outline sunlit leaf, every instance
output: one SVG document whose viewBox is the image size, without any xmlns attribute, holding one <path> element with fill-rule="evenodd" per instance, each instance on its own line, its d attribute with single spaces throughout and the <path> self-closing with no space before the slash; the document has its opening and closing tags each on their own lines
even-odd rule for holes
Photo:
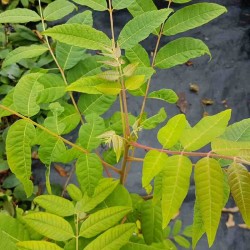
<svg viewBox="0 0 250 250">
<path fill-rule="evenodd" d="M 131 208 L 127 207 L 118 206 L 114 206 L 109 208 L 103 209 L 95 213 L 90 215 L 83 223 L 80 229 L 79 235 L 84 237 L 86 238 L 90 238 L 95 236 L 108 229 L 116 224 L 127 214 L 131 211 Z"/>
<path fill-rule="evenodd" d="M 48 212 L 55 214 L 59 216 L 64 217 L 73 215 L 75 210 L 74 207 L 73 203 L 66 199 L 55 195 L 40 195 L 34 199 L 34 202 L 38 204 L 39 206 L 43 208 Z"/>
<path fill-rule="evenodd" d="M 63 249 L 54 243 L 49 242 L 45 241 L 19 241 L 21 242 L 17 242 L 17 244 L 16 244 L 19 250 L 44 250 L 42 249 L 51 250 L 61 250 Z"/>
<path fill-rule="evenodd" d="M 107 4 L 106 0 L 72 0 L 75 2 L 81 5 L 84 5 L 89 7 L 95 10 L 99 11 L 103 11 L 107 10 Z"/>
<path fill-rule="evenodd" d="M 223 180 L 224 178 L 223 173 L 221 167 L 217 161 L 211 158 L 205 157 L 207 158 L 203 158 L 196 163 L 195 168 L 194 174 L 196 193 L 197 201 L 198 201 L 201 214 L 208 240 L 209 246 L 213 244 L 219 224 L 221 215 L 221 211 L 224 200 Z"/>
<path fill-rule="evenodd" d="M 129 241 L 129 239 L 132 235 L 135 229 L 135 224 L 131 223 L 125 223 L 127 224 L 122 224 L 114 227 L 106 231 L 95 239 L 89 244 L 87 246 L 84 250 L 100 249 L 105 250 L 115 250 L 119 249 Z"/>
<path fill-rule="evenodd" d="M 249 227 L 250 225 L 250 199 L 249 201 L 250 193 L 250 176 L 248 171 L 243 165 L 236 163 L 232 163 L 228 169 L 228 180 L 230 187 L 232 195 L 236 203 L 239 208 L 243 218 L 245 222 Z"/>
<path fill-rule="evenodd" d="M 59 216 L 44 212 L 33 212 L 35 213 L 30 213 L 24 216 L 23 218 L 26 224 L 37 232 L 51 239 L 58 241 L 64 241 L 73 238 L 74 236 L 73 230 L 71 226 L 67 221 L 60 217 Z"/>
<path fill-rule="evenodd" d="M 167 115 L 164 108 L 161 108 L 156 115 L 153 116 L 148 118 L 143 121 L 142 120 L 141 126 L 142 124 L 143 128 L 147 130 L 148 129 L 152 129 L 159 125 L 162 122 L 167 118 Z"/>
<path fill-rule="evenodd" d="M 206 145 L 217 137 L 221 135 L 225 130 L 229 120 L 231 116 L 231 110 L 226 110 L 215 115 L 202 118 L 193 128 L 189 128 L 185 129 L 180 139 L 180 141 L 186 151 L 187 150 L 193 151 L 199 149 Z"/>
<path fill-rule="evenodd" d="M 148 98 L 157 99 L 165 101 L 169 103 L 176 103 L 178 101 L 178 97 L 176 93 L 171 89 L 162 89 L 160 90 L 151 92 L 150 94 L 149 92 Z"/>
</svg>

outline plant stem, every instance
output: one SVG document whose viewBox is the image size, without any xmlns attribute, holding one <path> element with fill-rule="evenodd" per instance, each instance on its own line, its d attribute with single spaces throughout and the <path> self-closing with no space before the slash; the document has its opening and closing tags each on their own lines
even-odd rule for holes
<svg viewBox="0 0 250 250">
<path fill-rule="evenodd" d="M 65 193 L 67 186 L 75 170 L 75 163 L 72 167 L 72 168 L 66 181 L 65 181 L 61 195 L 63 197 Z"/>
<path fill-rule="evenodd" d="M 141 148 L 147 150 L 156 150 L 160 152 L 163 152 L 167 154 L 174 155 L 181 155 L 197 157 L 206 157 L 219 158 L 236 161 L 236 162 L 245 164 L 250 165 L 250 162 L 239 158 L 237 157 L 221 155 L 214 153 L 210 152 L 206 153 L 200 152 L 195 152 L 177 151 L 173 151 L 165 149 L 161 149 L 143 145 L 136 142 L 131 142 L 130 145 L 137 148 Z M 131 157 L 126 160 L 135 161 L 143 161 L 143 159 L 137 158 L 133 158 Z"/>
<path fill-rule="evenodd" d="M 73 143 L 57 134 L 51 131 L 45 127 L 35 122 L 29 118 L 26 117 L 11 109 L 10 108 L 0 104 L 0 108 L 9 112 L 30 123 L 56 138 L 62 140 L 65 144 L 69 145 L 74 148 L 80 151 L 85 154 L 89 154 L 89 152 L 85 149 L 78 145 Z M 106 162 L 97 155 L 102 163 L 104 165 L 108 167 L 118 174 L 120 174 L 121 171 L 113 166 Z"/>
<path fill-rule="evenodd" d="M 54 54 L 53 49 L 52 49 L 47 36 L 45 35 L 44 35 L 47 46 L 53 59 L 56 64 L 66 86 L 68 85 L 68 84 L 64 71 L 61 67 L 56 58 Z M 75 100 L 73 96 L 72 92 L 68 92 L 72 102 L 76 110 L 80 117 L 81 123 L 84 124 L 84 120 L 83 119 L 80 111 L 79 110 Z M 45 25 L 44 19 L 41 6 L 41 0 L 39 0 L 39 4 L 40 14 L 41 19 L 44 32 L 46 30 Z"/>
<path fill-rule="evenodd" d="M 76 250 L 78 250 L 79 240 L 79 215 L 77 212 L 76 214 L 75 228 L 76 230 Z"/>
</svg>

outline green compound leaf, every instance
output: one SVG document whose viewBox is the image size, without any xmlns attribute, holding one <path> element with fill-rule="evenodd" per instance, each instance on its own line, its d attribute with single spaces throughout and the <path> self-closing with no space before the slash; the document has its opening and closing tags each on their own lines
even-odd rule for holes
<svg viewBox="0 0 250 250">
<path fill-rule="evenodd" d="M 116 96 L 101 94 L 103 95 L 98 95 L 82 94 L 79 99 L 78 102 L 78 107 L 82 114 L 86 115 L 90 114 L 95 113 L 98 115 L 101 115 L 106 112 L 110 108 L 117 98 Z"/>
<path fill-rule="evenodd" d="M 173 217 L 178 211 L 182 204 L 188 192 L 190 183 L 190 178 L 192 171 L 192 162 L 187 157 L 179 155 L 169 157 L 166 161 L 162 173 L 162 203 L 163 225 L 164 229 Z"/>
<path fill-rule="evenodd" d="M 36 132 L 34 126 L 24 120 L 20 120 L 16 122 L 9 128 L 6 140 L 6 149 L 8 164 L 11 170 L 21 182 L 23 184 L 27 197 L 31 196 L 33 191 L 33 184 L 30 179 L 31 173 L 31 141 L 35 138 Z"/>
<path fill-rule="evenodd" d="M 93 26 L 93 19 L 92 12 L 89 10 L 87 10 L 83 12 L 76 15 L 75 15 L 68 20 L 67 23 L 71 24 L 74 23 L 85 24 L 91 26 Z"/>
<path fill-rule="evenodd" d="M 16 9 L 8 10 L 7 10 L 0 14 L 0 23 L 23 23 L 40 21 L 41 19 L 41 17 L 35 12 L 31 10 L 23 8 L 14 8 Z"/>
<path fill-rule="evenodd" d="M 231 116 L 231 110 L 226 110 L 224 111 L 212 116 L 208 116 L 201 119 L 193 128 L 189 128 L 185 129 L 180 139 L 180 141 L 184 148 L 184 150 L 194 151 L 199 149 L 206 145 L 224 132 L 227 126 L 229 120 Z"/>
<path fill-rule="evenodd" d="M 129 239 L 132 235 L 135 230 L 135 224 L 131 223 L 126 223 L 128 224 L 122 224 L 114 227 L 106 231 L 95 239 L 89 244 L 87 246 L 85 249 L 86 250 L 100 249 L 105 250 L 115 250 L 119 249 L 129 241 Z"/>
<path fill-rule="evenodd" d="M 205 43 L 198 39 L 196 39 L 189 37 L 183 37 L 170 42 L 166 45 L 161 48 L 157 54 L 155 62 L 155 66 L 159 68 L 166 69 L 182 64 L 186 63 L 189 60 L 206 54 L 210 56 L 211 57 L 210 51 L 209 50 Z"/>
<path fill-rule="evenodd" d="M 164 27 L 163 34 L 166 35 L 173 35 L 192 29 L 200 26 L 209 22 L 227 11 L 226 8 L 220 5 L 212 3 L 197 3 L 199 4 L 194 4 L 183 8 L 177 11 L 168 19 Z"/>
<path fill-rule="evenodd" d="M 69 184 L 66 189 L 69 195 L 73 201 L 80 201 L 82 198 L 82 193 L 80 189 L 75 185 L 73 184 Z"/>
<path fill-rule="evenodd" d="M 162 100 L 172 104 L 177 102 L 178 101 L 178 97 L 176 93 L 171 89 L 162 89 L 160 90 L 151 92 L 150 94 L 149 92 L 148 98 Z"/>
<path fill-rule="evenodd" d="M 74 46 L 58 42 L 56 48 L 56 55 L 58 62 L 59 63 L 63 70 L 67 70 L 73 68 L 82 58 L 84 54 L 85 50 L 79 47 Z"/>
<path fill-rule="evenodd" d="M 133 47 L 129 49 L 126 50 L 125 53 L 126 58 L 132 63 L 138 63 L 138 65 L 148 67 L 150 66 L 150 62 L 148 54 L 146 50 L 139 44 L 138 44 Z"/>
<path fill-rule="evenodd" d="M 111 46 L 111 41 L 107 36 L 106 34 L 89 26 L 90 25 L 82 24 L 62 24 L 64 25 L 59 25 L 49 29 L 43 32 L 43 34 L 50 36 L 60 42 L 75 46 L 93 50 L 102 50 L 106 48 L 110 48 Z"/>
<path fill-rule="evenodd" d="M 170 148 L 175 145 L 178 141 L 187 125 L 187 121 L 185 115 L 181 114 L 180 114 L 173 117 L 169 120 L 165 126 L 160 129 L 157 135 L 157 138 L 158 140 L 164 148 Z"/>
<path fill-rule="evenodd" d="M 146 244 L 150 245 L 154 242 L 162 242 L 163 238 L 162 223 L 162 216 L 161 207 L 157 204 L 153 204 L 152 200 L 151 200 L 143 202 L 141 208 L 141 228 L 144 240 L 145 240 Z"/>
<path fill-rule="evenodd" d="M 117 95 L 120 91 L 121 87 L 119 83 L 118 82 L 114 82 L 99 78 L 98 76 L 90 76 L 86 77 L 83 77 L 77 80 L 67 87 L 67 91 L 72 91 L 90 94 L 103 94 L 101 93 L 112 95 Z"/>
<path fill-rule="evenodd" d="M 112 7 L 117 10 L 118 10 L 122 9 L 127 8 L 134 2 L 136 1 L 134 0 L 122 0 L 124 1 L 118 0 L 112 0 Z"/>
<path fill-rule="evenodd" d="M 47 73 L 48 74 L 43 74 L 38 78 L 37 82 L 43 86 L 43 88 L 39 93 L 37 98 L 36 101 L 39 104 L 44 103 L 48 103 L 53 102 L 58 99 L 62 97 L 65 93 L 66 92 L 65 88 L 65 84 L 63 80 L 60 76 L 55 74 L 51 74 Z"/>
<path fill-rule="evenodd" d="M 172 11 L 171 9 L 164 9 L 162 10 L 155 10 L 147 12 L 144 13 L 134 18 L 127 23 L 124 27 L 120 33 L 118 40 L 119 46 L 123 49 L 127 49 L 132 48 L 141 41 L 145 39 L 153 32 L 155 28 L 159 27 L 167 18 Z"/>
<path fill-rule="evenodd" d="M 60 162 L 60 157 L 61 157 L 66 153 L 66 149 L 65 145 L 61 139 L 58 139 L 51 136 L 48 136 L 48 137 L 45 144 L 44 142 L 40 147 L 38 151 L 38 154 L 41 161 L 48 166 L 53 162 Z"/>
<path fill-rule="evenodd" d="M 105 231 L 116 224 L 126 215 L 131 211 L 131 208 L 122 206 L 115 206 L 109 208 L 103 209 L 95 213 L 90 215 L 83 223 L 80 229 L 79 235 L 86 238 L 91 238 L 99 234 L 104 231 Z"/>
<path fill-rule="evenodd" d="M 19 250 L 44 250 L 42 249 L 51 250 L 63 250 L 63 249 L 54 243 L 49 242 L 45 241 L 23 241 L 21 242 L 17 242 L 16 245 L 17 246 Z"/>
<path fill-rule="evenodd" d="M 156 115 L 152 116 L 153 117 L 148 118 L 141 123 L 141 124 L 143 128 L 144 129 L 149 130 L 155 128 L 157 126 L 167 118 L 167 115 L 164 108 L 161 108 Z"/>
<path fill-rule="evenodd" d="M 126 78 L 125 85 L 126 89 L 131 90 L 135 90 L 141 87 L 145 82 L 145 76 L 143 75 L 136 75 L 132 76 L 127 79 Z"/>
<path fill-rule="evenodd" d="M 29 46 L 21 46 L 16 49 L 15 49 L 9 53 L 3 62 L 2 67 L 5 67 L 20 61 L 20 60 L 24 59 L 37 57 L 48 51 L 48 48 L 46 46 L 42 45 L 33 45 Z"/>
<path fill-rule="evenodd" d="M 23 218 L 26 224 L 34 230 L 40 234 L 44 235 L 44 236 L 57 241 L 63 241 L 68 240 L 74 237 L 74 233 L 71 226 L 67 221 L 60 217 L 46 212 L 33 212 L 35 213 L 30 213 L 24 216 Z"/>
<path fill-rule="evenodd" d="M 221 210 L 224 203 L 224 186 L 223 188 L 224 176 L 220 164 L 215 160 L 211 158 L 206 157 L 198 161 L 195 166 L 194 177 L 195 181 L 196 197 L 199 205 L 203 223 L 204 221 L 204 227 L 208 238 L 209 248 L 213 244 L 221 217 Z"/>
<path fill-rule="evenodd" d="M 75 211 L 73 203 L 66 199 L 55 195 L 40 195 L 34 199 L 34 202 L 38 204 L 40 207 L 44 208 L 47 212 L 52 213 L 59 216 L 64 217 L 73 215 Z"/>
<path fill-rule="evenodd" d="M 148 186 L 153 178 L 161 171 L 166 164 L 168 157 L 166 154 L 155 150 L 150 150 L 146 155 L 144 159 L 143 165 L 142 178 L 142 185 L 144 188 Z"/>
<path fill-rule="evenodd" d="M 143 14 L 145 12 L 151 11 L 153 10 L 157 10 L 157 8 L 154 3 L 153 0 L 135 0 L 134 3 L 131 4 L 128 9 L 129 11 L 134 17 Z"/>
<path fill-rule="evenodd" d="M 239 208 L 243 218 L 245 222 L 249 227 L 250 225 L 250 199 L 249 201 L 250 193 L 250 176 L 248 171 L 243 165 L 236 163 L 232 163 L 228 169 L 228 180 L 230 187 L 232 195 L 236 203 Z"/>
<path fill-rule="evenodd" d="M 62 18 L 71 13 L 75 9 L 75 5 L 70 2 L 66 0 L 56 0 L 47 5 L 43 12 L 43 16 L 46 22 L 47 21 L 53 21 L 58 20 Z"/>
<path fill-rule="evenodd" d="M 81 155 L 78 159 L 76 163 L 76 175 L 82 191 L 84 192 L 86 191 L 89 196 L 92 196 L 97 185 L 102 176 L 102 174 L 103 168 L 99 158 L 98 158 L 96 154 L 90 153 L 92 154 L 87 154 Z"/>
<path fill-rule="evenodd" d="M 196 198 L 194 208 L 194 214 L 192 230 L 192 245 L 193 249 L 195 249 L 198 242 L 205 232 L 206 232 L 204 224 L 201 213 L 200 207 L 198 202 Z"/>
<path fill-rule="evenodd" d="M 2 232 L 4 236 L 4 239 L 1 239 L 1 234 L 0 237 L 1 240 L 0 247 L 2 242 L 7 241 L 7 239 L 11 239 L 9 240 L 13 241 L 13 237 L 14 238 L 21 241 L 28 240 L 30 239 L 28 230 L 25 227 L 20 221 L 12 217 L 5 213 L 1 212 L 0 215 L 0 232 Z M 10 248 L 11 250 L 13 249 L 11 248 Z"/>
<path fill-rule="evenodd" d="M 13 100 L 15 107 L 16 110 L 22 114 L 29 117 L 36 115 L 40 110 L 40 106 L 38 105 L 36 100 L 40 91 L 42 91 L 44 87 L 40 84 L 38 80 L 43 75 L 40 73 L 32 73 L 30 74 L 24 75 L 19 81 L 16 86 L 14 90 L 13 96 Z"/>
<path fill-rule="evenodd" d="M 106 199 L 114 190 L 117 186 L 119 182 L 120 181 L 113 181 L 113 180 L 108 178 L 104 178 L 99 181 L 99 183 L 96 188 L 92 197 L 89 197 L 85 192 L 83 199 L 77 203 L 76 208 L 78 211 L 83 212 L 88 212 L 95 208 L 95 207 Z"/>
<path fill-rule="evenodd" d="M 93 9 L 94 10 L 99 11 L 103 11 L 107 10 L 107 4 L 106 0 L 73 0 L 74 2 L 78 4 L 87 6 Z"/>
<path fill-rule="evenodd" d="M 81 127 L 79 131 L 79 143 L 86 149 L 91 151 L 99 146 L 101 142 L 101 139 L 97 137 L 99 136 L 105 132 L 105 127 L 103 118 L 100 117 L 94 113 L 93 114 L 87 115 L 85 118 L 87 122 L 88 123 L 83 124 Z"/>
</svg>

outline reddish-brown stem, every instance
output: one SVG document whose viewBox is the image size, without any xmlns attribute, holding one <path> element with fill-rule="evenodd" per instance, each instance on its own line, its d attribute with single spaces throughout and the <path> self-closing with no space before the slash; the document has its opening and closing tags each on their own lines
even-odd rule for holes
<svg viewBox="0 0 250 250">
<path fill-rule="evenodd" d="M 131 142 L 130 145 L 137 148 L 141 148 L 147 150 L 156 150 L 160 152 L 163 152 L 167 154 L 174 155 L 181 155 L 197 157 L 205 157 L 218 158 L 230 160 L 236 161 L 240 163 L 244 163 L 245 164 L 250 165 L 250 162 L 247 161 L 239 158 L 237 157 L 221 155 L 209 152 L 208 153 L 198 152 L 194 152 L 178 151 L 174 151 L 165 149 L 161 149 L 143 145 L 139 143 L 135 142 Z M 139 162 L 139 158 L 135 158 L 137 162 L 138 160 Z M 133 158 L 130 158 L 130 160 L 133 160 Z"/>
</svg>

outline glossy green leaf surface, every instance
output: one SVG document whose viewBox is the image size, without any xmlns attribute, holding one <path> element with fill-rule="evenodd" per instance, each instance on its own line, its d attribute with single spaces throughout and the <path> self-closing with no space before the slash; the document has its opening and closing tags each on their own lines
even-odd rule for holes
<svg viewBox="0 0 250 250">
<path fill-rule="evenodd" d="M 34 126 L 24 120 L 20 120 L 16 122 L 9 128 L 6 140 L 6 150 L 8 163 L 11 170 L 21 182 L 23 184 L 25 192 L 28 197 L 32 195 L 33 189 L 33 184 L 30 179 L 31 175 L 31 141 L 35 138 L 36 132 Z"/>
<path fill-rule="evenodd" d="M 46 35 L 50 36 L 60 42 L 75 46 L 93 50 L 100 50 L 111 47 L 111 41 L 107 36 L 106 34 L 93 28 L 88 25 L 82 24 L 64 24 L 62 25 L 58 25 L 43 32 Z"/>
<path fill-rule="evenodd" d="M 87 122 L 88 123 L 83 124 L 80 129 L 79 132 L 79 141 L 82 146 L 86 149 L 88 150 L 92 150 L 96 148 L 100 145 L 101 141 L 101 139 L 97 137 L 105 132 L 104 120 L 100 117 L 93 113 L 94 114 L 90 114 L 85 117 Z"/>
<path fill-rule="evenodd" d="M 157 204 L 153 204 L 153 202 L 149 200 L 149 201 L 144 201 L 141 207 L 141 226 L 143 237 L 146 243 L 146 244 L 150 245 L 154 242 L 160 242 L 163 240 L 162 221 L 162 216 L 161 207 Z"/>
<path fill-rule="evenodd" d="M 115 250 L 119 249 L 128 242 L 131 236 L 135 229 L 135 224 L 131 223 L 125 223 L 127 224 L 122 224 L 114 227 L 106 231 L 95 239 L 89 244 L 87 246 L 85 249 L 86 250 L 100 249 L 105 250 Z"/>
<path fill-rule="evenodd" d="M 163 223 L 163 227 L 166 227 L 169 223 L 173 216 L 177 213 L 181 206 L 188 192 L 190 183 L 190 178 L 192 171 L 192 162 L 187 157 L 179 155 L 169 157 L 166 161 L 165 165 L 162 171 L 162 205 Z"/>
<path fill-rule="evenodd" d="M 182 64 L 186 63 L 189 60 L 206 54 L 210 56 L 211 57 L 210 51 L 209 50 L 205 43 L 198 39 L 193 38 L 189 37 L 182 37 L 184 38 L 179 38 L 170 42 L 166 45 L 161 48 L 157 54 L 155 62 L 155 66 L 159 68 L 166 69 Z"/>
<path fill-rule="evenodd" d="M 23 217 L 26 224 L 37 232 L 51 239 L 58 241 L 64 241 L 70 239 L 74 237 L 74 234 L 71 225 L 67 221 L 60 217 L 59 216 L 44 212 L 33 212 L 35 213 L 30 213 L 26 215 Z"/>
<path fill-rule="evenodd" d="M 224 201 L 224 193 L 223 182 L 224 176 L 221 167 L 217 161 L 211 158 L 203 158 L 196 163 L 195 168 L 194 174 L 196 195 L 197 200 L 199 204 L 202 220 L 204 223 L 204 227 L 207 235 L 209 246 L 213 244 L 219 224 L 221 216 L 221 211 Z"/>
<path fill-rule="evenodd" d="M 232 163 L 228 169 L 228 180 L 230 187 L 232 195 L 236 203 L 239 208 L 243 218 L 245 222 L 249 227 L 250 224 L 250 198 L 249 200 L 250 194 L 250 176 L 248 171 L 243 165 L 236 163 Z"/>
<path fill-rule="evenodd" d="M 45 241 L 21 241 L 16 244 L 19 250 L 45 250 L 43 249 L 50 250 L 61 250 L 63 249 L 54 243 L 49 242 Z"/>
<path fill-rule="evenodd" d="M 42 45 L 33 45 L 29 46 L 22 46 L 15 49 L 9 53 L 3 62 L 2 67 L 5 67 L 17 62 L 18 62 L 23 59 L 32 58 L 37 57 L 45 53 L 48 49 L 46 46 Z"/>
<path fill-rule="evenodd" d="M 41 17 L 35 12 L 31 10 L 22 8 L 14 8 L 16 9 L 8 10 L 7 10 L 0 14 L 0 23 L 23 23 L 40 21 L 41 19 Z"/>
<path fill-rule="evenodd" d="M 144 13 L 138 16 L 137 16 L 126 24 L 122 30 L 119 35 L 118 42 L 120 47 L 124 49 L 127 49 L 132 48 L 141 41 L 148 37 L 150 33 L 154 31 L 154 29 L 158 27 L 166 20 L 168 16 L 172 11 L 173 10 L 166 9 L 162 10 L 155 10 L 147 12 Z"/>
<path fill-rule="evenodd" d="M 73 215 L 75 210 L 74 211 L 74 207 L 73 203 L 66 199 L 55 195 L 40 195 L 34 199 L 34 202 L 37 203 L 40 207 L 44 208 L 47 212 L 52 213 L 59 216 L 64 217 Z"/>
<path fill-rule="evenodd" d="M 231 110 L 226 110 L 215 115 L 202 118 L 193 128 L 188 128 L 184 130 L 182 135 L 180 139 L 180 141 L 183 146 L 185 150 L 194 151 L 199 149 L 206 145 L 224 132 L 227 126 L 229 120 L 231 116 Z"/>
<path fill-rule="evenodd" d="M 161 100 L 165 101 L 169 103 L 176 103 L 178 101 L 178 97 L 176 93 L 173 90 L 169 89 L 162 89 L 160 90 L 151 92 L 150 94 L 149 92 L 148 98 Z"/>
<path fill-rule="evenodd" d="M 71 13 L 75 9 L 75 5 L 70 2 L 66 0 L 56 0 L 47 5 L 43 12 L 43 16 L 46 21 L 53 21 L 58 20 L 62 18 Z"/>
<path fill-rule="evenodd" d="M 90 153 L 92 154 L 87 154 L 81 155 L 78 159 L 76 163 L 76 173 L 78 181 L 81 187 L 81 189 L 84 193 L 86 191 L 89 196 L 92 196 L 97 185 L 102 176 L 102 172 L 103 168 L 100 160 L 97 156 L 96 154 Z"/>
<path fill-rule="evenodd" d="M 76 3 L 78 3 L 78 4 L 87 6 L 93 9 L 94 10 L 99 11 L 103 11 L 107 10 L 107 4 L 106 0 L 72 0 Z"/>
<path fill-rule="evenodd" d="M 176 144 L 181 136 L 183 132 L 183 131 L 187 125 L 187 123 L 185 115 L 181 114 L 175 116 L 170 119 L 169 120 L 166 125 L 159 130 L 157 136 L 158 140 L 164 148 L 170 148 Z"/>
<path fill-rule="evenodd" d="M 103 209 L 93 214 L 92 214 L 85 220 L 80 229 L 80 236 L 82 236 L 86 238 L 91 238 L 99 234 L 104 231 L 105 231 L 116 224 L 127 214 L 131 211 L 131 208 L 127 207 L 118 206 L 114 206 L 109 208 Z"/>
<path fill-rule="evenodd" d="M 142 185 L 144 188 L 148 186 L 153 178 L 162 170 L 166 163 L 168 158 L 167 154 L 163 153 L 164 152 L 159 152 L 155 150 L 150 150 L 146 155 L 144 159 L 143 165 L 142 178 Z"/>
<path fill-rule="evenodd" d="M 194 4 L 183 8 L 175 12 L 167 21 L 164 27 L 163 34 L 166 35 L 173 35 L 192 29 L 200 26 L 210 21 L 219 16 L 227 11 L 225 7 L 214 3 L 197 3 L 199 4 Z"/>
</svg>

